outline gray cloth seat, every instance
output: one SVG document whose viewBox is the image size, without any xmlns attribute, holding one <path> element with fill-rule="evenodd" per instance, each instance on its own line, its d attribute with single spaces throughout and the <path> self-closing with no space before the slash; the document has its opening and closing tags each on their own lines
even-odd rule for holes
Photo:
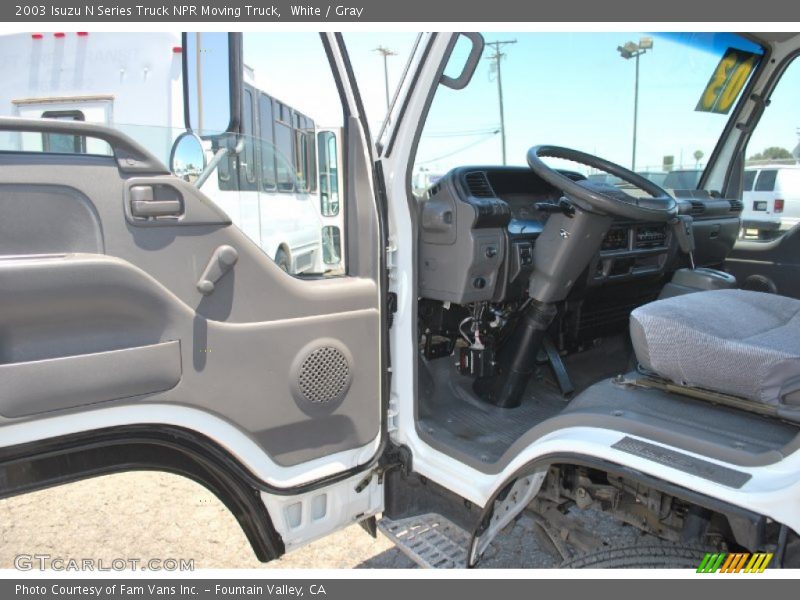
<svg viewBox="0 0 800 600">
<path fill-rule="evenodd" d="M 656 301 L 632 311 L 630 323 L 631 336 L 637 359 L 642 367 L 676 383 L 711 390 L 785 408 L 793 419 L 800 415 L 800 301 L 777 295 L 732 289 L 699 292 Z"/>
</svg>

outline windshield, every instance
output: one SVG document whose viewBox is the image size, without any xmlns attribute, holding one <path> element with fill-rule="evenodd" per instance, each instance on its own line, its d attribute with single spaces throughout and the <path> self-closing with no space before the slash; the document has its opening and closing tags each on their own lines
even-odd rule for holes
<svg viewBox="0 0 800 600">
<path fill-rule="evenodd" d="M 452 167 L 468 164 L 495 165 L 526 165 L 526 151 L 536 144 L 553 144 L 578 149 L 616 162 L 667 186 L 695 187 L 744 87 L 763 56 L 763 48 L 741 36 L 727 33 L 498 33 L 484 34 L 486 45 L 479 65 L 469 85 L 459 92 L 440 85 L 434 97 L 415 158 L 413 182 L 415 189 L 424 189 Z M 469 44 L 458 43 L 445 70 L 458 71 L 464 63 Z M 581 166 L 553 161 L 554 165 L 593 174 Z"/>
</svg>

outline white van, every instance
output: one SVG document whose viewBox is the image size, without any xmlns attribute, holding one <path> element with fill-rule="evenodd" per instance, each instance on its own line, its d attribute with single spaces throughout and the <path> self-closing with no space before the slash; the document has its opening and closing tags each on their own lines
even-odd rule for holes
<svg viewBox="0 0 800 600">
<path fill-rule="evenodd" d="M 770 164 L 756 167 L 745 168 L 743 191 L 744 209 L 742 213 L 742 230 L 744 235 L 757 234 L 761 237 L 768 236 L 770 231 L 787 230 L 794 226 L 800 219 L 800 166 L 794 165 Z"/>
</svg>

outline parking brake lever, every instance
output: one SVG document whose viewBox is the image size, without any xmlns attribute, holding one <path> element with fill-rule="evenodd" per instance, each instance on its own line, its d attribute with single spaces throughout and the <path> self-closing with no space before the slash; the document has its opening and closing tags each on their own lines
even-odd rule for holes
<svg viewBox="0 0 800 600">
<path fill-rule="evenodd" d="M 695 250 L 695 242 L 692 224 L 694 219 L 689 215 L 678 215 L 669 221 L 669 223 L 677 239 L 680 249 L 689 256 L 691 268 L 695 269 L 694 257 L 693 254 Z"/>
</svg>

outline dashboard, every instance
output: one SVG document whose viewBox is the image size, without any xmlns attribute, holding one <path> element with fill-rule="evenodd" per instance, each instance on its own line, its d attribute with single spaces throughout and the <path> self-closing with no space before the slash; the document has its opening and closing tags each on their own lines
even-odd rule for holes
<svg viewBox="0 0 800 600">
<path fill-rule="evenodd" d="M 534 246 L 551 213 L 536 206 L 557 204 L 562 194 L 526 167 L 493 167 L 461 167 L 451 170 L 427 191 L 420 205 L 419 286 L 420 296 L 448 302 L 501 301 L 524 297 L 533 267 Z M 673 268 L 683 266 L 669 226 L 662 223 L 630 222 L 615 219 L 590 264 L 583 283 L 590 287 L 662 274 Z M 731 250 L 738 234 L 741 203 L 712 197 L 703 190 L 675 190 L 680 213 L 692 215 L 696 244 L 695 261 L 698 266 L 719 265 Z M 568 177 L 580 181 L 584 176 L 576 172 L 562 171 Z"/>
</svg>

